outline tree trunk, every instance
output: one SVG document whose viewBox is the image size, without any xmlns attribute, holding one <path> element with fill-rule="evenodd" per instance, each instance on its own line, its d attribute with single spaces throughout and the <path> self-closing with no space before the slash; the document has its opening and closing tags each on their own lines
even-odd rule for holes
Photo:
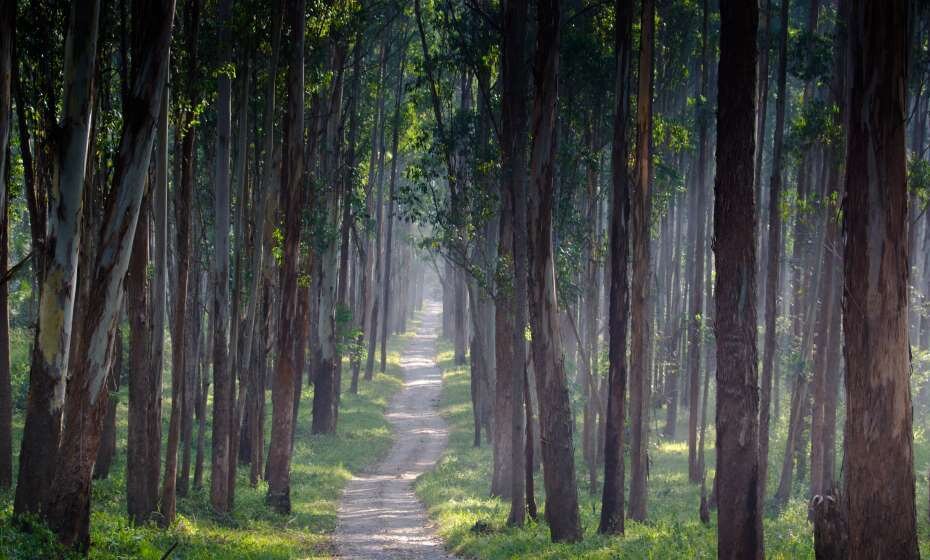
<svg viewBox="0 0 930 560">
<path fill-rule="evenodd" d="M 294 337 L 291 331 L 296 325 L 297 303 L 297 280 L 300 225 L 299 201 L 303 175 L 304 71 L 305 0 L 286 0 L 285 23 L 285 43 L 288 54 L 287 101 L 287 114 L 285 120 L 285 140 L 280 188 L 281 208 L 285 213 L 284 240 L 284 269 L 281 275 L 281 313 L 279 325 L 277 362 L 272 385 L 272 398 L 273 410 L 270 448 L 268 455 L 268 490 L 266 501 L 278 513 L 289 514 L 291 510 L 290 493 L 290 462 L 292 453 L 293 423 L 293 404 L 296 380 L 301 370 L 300 365 L 294 363 Z"/>
<path fill-rule="evenodd" d="M 525 60 L 526 26 L 528 8 L 526 0 L 515 0 L 505 4 L 501 68 L 503 83 L 501 112 L 502 128 L 501 156 L 503 167 L 501 193 L 506 201 L 501 203 L 500 256 L 509 255 L 513 260 L 512 290 L 498 290 L 499 295 L 497 320 L 504 324 L 496 324 L 497 352 L 496 438 L 495 445 L 495 472 L 500 478 L 502 494 L 510 496 L 508 524 L 519 527 L 524 524 L 527 500 L 532 501 L 532 482 L 531 457 L 526 456 L 527 451 L 532 452 L 532 440 L 524 441 L 525 432 L 532 427 L 524 423 L 531 410 L 526 409 L 523 396 L 527 389 L 525 328 L 527 323 L 527 247 L 526 120 L 527 71 Z M 530 459 L 530 470 L 527 469 L 526 459 Z M 505 318 L 500 313 L 511 313 Z"/>
<path fill-rule="evenodd" d="M 92 479 L 97 480 L 107 479 L 116 454 L 117 436 L 116 418 L 119 401 L 118 395 L 123 367 L 122 356 L 123 345 L 121 336 L 118 332 L 114 343 L 113 362 L 108 378 L 107 385 L 109 401 L 107 405 L 101 437 L 101 442 L 93 469 Z"/>
<path fill-rule="evenodd" d="M 188 64 L 183 91 L 187 107 L 182 114 L 182 132 L 180 161 L 181 171 L 180 184 L 176 185 L 174 200 L 176 237 L 177 278 L 174 286 L 176 303 L 174 308 L 172 341 L 187 341 L 185 323 L 191 320 L 187 311 L 192 245 L 192 206 L 196 164 L 196 128 L 193 124 L 195 119 L 193 108 L 200 102 L 200 74 L 198 46 L 202 0 L 195 0 L 185 4 L 184 19 L 184 40 Z M 181 439 L 186 442 L 181 478 L 177 488 L 179 495 L 186 495 L 190 462 L 190 426 L 185 426 L 184 418 L 189 417 L 182 412 L 193 411 L 193 403 L 188 401 L 188 397 L 194 394 L 198 380 L 192 379 L 192 387 L 187 387 L 187 380 L 181 376 L 191 377 L 191 370 L 196 368 L 197 364 L 187 364 L 186 357 L 179 354 L 184 351 L 183 345 L 172 344 L 172 419 L 175 415 L 175 401 L 179 400 L 178 409 L 182 414 Z M 175 497 L 168 495 L 170 482 L 166 478 L 163 483 L 162 514 L 173 519 Z M 196 307 L 193 312 L 199 321 L 201 310 Z M 167 451 L 169 458 L 174 452 L 170 443 Z M 166 477 L 170 467 L 166 463 Z"/>
<path fill-rule="evenodd" d="M 9 139 L 11 123 L 11 101 L 12 47 L 15 27 L 16 3 L 11 0 L 5 0 L 0 7 L 0 180 L 2 187 L 0 202 L 0 275 L 6 276 L 8 270 L 9 248 L 9 198 L 10 194 L 9 149 Z M 10 365 L 10 342 L 8 296 L 8 287 L 5 281 L 0 288 L 0 488 L 11 488 L 13 473 L 12 455 L 12 395 Z"/>
<path fill-rule="evenodd" d="M 624 530 L 624 437 L 626 378 L 627 314 L 629 302 L 629 286 L 628 279 L 630 188 L 627 164 L 628 159 L 627 128 L 629 117 L 632 3 L 626 0 L 615 0 L 615 33 L 614 42 L 616 66 L 615 91 L 615 111 L 613 125 L 613 143 L 611 155 L 613 188 L 609 239 L 610 263 L 608 375 L 608 392 L 604 452 L 605 470 L 600 522 L 598 531 L 603 534 L 622 534 Z"/>
<path fill-rule="evenodd" d="M 689 415 L 688 449 L 689 453 L 689 481 L 698 483 L 701 475 L 697 459 L 697 433 L 699 413 L 700 366 L 703 330 L 703 291 L 699 287 L 703 285 L 704 269 L 704 256 L 699 248 L 695 247 L 693 251 L 691 306 L 689 317 L 688 353 Z M 695 221 L 694 240 L 701 240 L 705 238 L 705 209 L 707 205 L 707 187 L 705 181 L 706 176 L 708 143 L 707 136 L 707 122 L 710 117 L 704 102 L 696 105 L 696 117 L 698 124 L 698 157 L 693 184 L 695 191 L 694 204 L 691 214 Z M 701 99 L 707 99 L 707 85 L 709 80 L 708 35 L 709 8 L 707 0 L 703 0 L 703 13 L 701 59 L 701 70 L 699 84 Z"/>
<path fill-rule="evenodd" d="M 652 106 L 653 84 L 654 0 L 644 0 L 642 7 L 641 32 L 636 124 L 636 179 L 631 198 L 633 261 L 632 269 L 631 314 L 630 397 L 631 417 L 631 460 L 630 519 L 644 521 L 646 517 L 647 478 L 649 351 L 652 330 L 650 312 L 650 286 L 652 282 L 652 270 L 650 249 Z"/>
<path fill-rule="evenodd" d="M 84 184 L 93 105 L 96 50 L 100 0 L 81 0 L 71 4 L 64 62 L 63 126 L 55 131 L 47 131 L 58 139 L 55 163 L 54 183 L 48 194 L 46 235 L 41 239 L 49 243 L 36 247 L 39 273 L 39 309 L 31 360 L 28 400 L 19 461 L 19 472 L 13 511 L 19 515 L 39 512 L 50 487 L 57 461 L 62 409 L 65 405 L 76 281 L 82 193 Z M 18 104 L 24 103 L 20 95 Z"/>
<path fill-rule="evenodd" d="M 552 237 L 552 226 L 554 199 L 555 133 L 558 91 L 560 26 L 560 6 L 556 0 L 542 0 L 537 7 L 538 28 L 534 75 L 536 81 L 532 118 L 532 142 L 530 166 L 530 180 L 533 187 L 528 189 L 528 296 L 536 381 L 540 402 L 541 432 L 546 498 L 546 513 L 553 542 L 576 541 L 582 537 L 578 505 L 573 449 L 573 422 L 561 348 L 561 336 L 559 330 Z"/>
<path fill-rule="evenodd" d="M 907 310 L 907 193 L 905 136 L 908 3 L 902 0 L 891 2 L 865 0 L 852 2 L 847 25 L 849 39 L 847 164 L 844 232 L 845 236 L 843 326 L 847 401 L 845 473 L 845 489 L 848 500 L 850 558 L 919 558 L 916 524 Z"/>
<path fill-rule="evenodd" d="M 778 74 L 775 129 L 774 134 L 772 164 L 769 192 L 769 238 L 767 242 L 765 300 L 765 327 L 762 369 L 759 435 L 759 501 L 764 501 L 768 475 L 769 437 L 770 431 L 772 384 L 774 378 L 777 347 L 776 321 L 779 284 L 780 255 L 782 250 L 782 215 L 780 211 L 783 164 L 783 154 L 785 115 L 787 96 L 786 80 L 787 74 L 787 45 L 789 8 L 790 0 L 782 0 L 780 19 Z"/>
<path fill-rule="evenodd" d="M 128 266 L 155 135 L 155 127 L 168 73 L 168 52 L 175 3 L 140 3 L 134 5 L 133 20 L 150 22 L 139 38 L 139 61 L 126 102 L 132 110 L 124 112 L 123 126 L 111 187 L 95 262 L 88 264 L 92 271 L 86 313 L 82 318 L 81 335 L 70 376 L 60 447 L 45 519 L 63 544 L 86 552 L 89 544 L 90 497 L 92 471 L 100 441 L 103 418 L 108 400 L 104 385 L 110 368 L 122 297 L 123 283 Z"/>
<path fill-rule="evenodd" d="M 759 500 L 758 413 L 759 404 L 756 343 L 755 249 L 755 209 L 753 197 L 755 125 L 758 3 L 738 0 L 723 0 L 720 5 L 721 19 L 717 122 L 718 134 L 713 246 L 716 259 L 715 312 L 715 332 L 717 344 L 717 410 L 716 414 L 717 450 L 718 558 L 763 559 L 762 507 Z"/>
<path fill-rule="evenodd" d="M 214 511 L 221 513 L 229 511 L 228 477 L 232 462 L 229 456 L 233 412 L 232 405 L 234 384 L 230 365 L 229 346 L 230 313 L 229 306 L 229 265 L 231 125 L 231 79 L 227 73 L 220 73 L 218 79 L 216 158 L 214 182 L 214 241 L 213 280 L 214 284 L 212 309 L 214 318 L 213 325 L 213 409 L 210 501 Z M 232 0 L 221 0 L 218 4 L 218 39 L 221 63 L 231 63 L 231 16 Z"/>
</svg>

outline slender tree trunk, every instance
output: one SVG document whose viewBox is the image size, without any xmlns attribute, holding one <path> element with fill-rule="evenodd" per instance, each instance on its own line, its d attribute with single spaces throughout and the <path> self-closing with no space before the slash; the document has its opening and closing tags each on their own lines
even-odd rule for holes
<svg viewBox="0 0 930 560">
<path fill-rule="evenodd" d="M 546 512 L 553 542 L 576 541 L 582 536 L 579 514 L 573 450 L 573 435 L 572 418 L 563 358 L 561 354 L 552 239 L 556 134 L 556 111 L 558 94 L 560 23 L 560 6 L 556 0 L 542 0 L 537 7 L 538 28 L 536 54 L 534 62 L 535 92 L 532 119 L 532 142 L 530 166 L 530 180 L 533 186 L 528 189 L 528 296 L 536 381 L 540 402 L 541 433 L 546 497 Z"/>
<path fill-rule="evenodd" d="M 281 277 L 281 312 L 278 339 L 278 353 L 272 388 L 273 417 L 267 467 L 268 489 L 266 500 L 271 508 L 280 513 L 288 514 L 291 510 L 290 491 L 290 462 L 292 453 L 293 423 L 293 402 L 297 376 L 301 374 L 301 366 L 293 362 L 295 341 L 291 331 L 295 326 L 297 310 L 297 280 L 300 227 L 299 205 L 294 203 L 301 198 L 300 192 L 303 172 L 304 70 L 305 0 L 287 0 L 285 14 L 285 42 L 288 58 L 287 97 L 287 115 L 285 119 L 285 145 L 281 172 L 281 209 L 285 212 L 284 267 Z"/>
<path fill-rule="evenodd" d="M 3 184 L 0 201 L 0 263 L 0 275 L 5 276 L 8 270 L 9 248 L 9 197 L 10 193 L 9 142 L 11 123 L 11 101 L 12 47 L 15 26 L 16 4 L 13 0 L 4 0 L 0 5 L 0 180 Z M 0 288 L 0 488 L 11 488 L 13 473 L 12 457 L 12 395 L 10 365 L 10 342 L 8 296 L 8 287 L 5 281 Z"/>
<path fill-rule="evenodd" d="M 194 109 L 199 102 L 200 94 L 199 84 L 200 76 L 198 41 L 202 4 L 202 0 L 194 0 L 185 4 L 184 17 L 184 40 L 188 63 L 185 86 L 182 90 L 187 106 L 181 115 L 183 121 L 180 159 L 181 175 L 180 184 L 176 186 L 174 199 L 176 238 L 177 276 L 174 288 L 176 301 L 172 321 L 172 340 L 182 341 L 188 339 L 185 335 L 186 327 L 180 323 L 189 321 L 187 309 L 192 243 L 193 237 L 190 233 L 192 222 L 192 206 L 196 164 L 196 131 Z M 186 379 L 180 378 L 179 375 L 190 377 L 190 370 L 197 367 L 187 363 L 185 357 L 178 354 L 184 350 L 182 345 L 172 344 L 172 418 L 175 414 L 175 401 L 179 400 L 178 404 L 181 411 L 194 409 L 193 403 L 187 402 L 187 397 L 195 392 L 196 387 L 187 387 Z M 175 498 L 167 495 L 169 483 L 166 478 L 163 484 L 162 515 L 173 519 Z M 187 476 L 189 472 L 189 448 L 185 448 L 186 468 L 182 468 L 181 480 L 177 489 L 179 494 L 187 495 Z M 186 434 L 184 427 L 183 417 L 181 433 Z M 200 308 L 193 311 L 199 318 Z M 168 455 L 173 453 L 169 444 Z M 169 469 L 166 463 L 166 477 Z"/>
<path fill-rule="evenodd" d="M 322 252 L 322 272 L 319 305 L 319 337 L 321 360 L 315 375 L 312 434 L 336 433 L 335 407 L 338 400 L 336 375 L 338 370 L 337 362 L 340 358 L 337 351 L 338 338 L 337 325 L 337 288 L 339 267 L 338 256 L 339 243 L 333 237 Z M 340 180 L 339 171 L 342 147 L 342 136 L 341 119 L 345 52 L 346 48 L 344 38 L 334 38 L 332 66 L 334 76 L 328 106 L 328 115 L 325 119 L 321 173 L 326 188 L 326 222 L 337 229 L 339 221 Z"/>
<path fill-rule="evenodd" d="M 117 430 L 116 421 L 119 402 L 118 392 L 120 388 L 121 377 L 123 368 L 122 356 L 123 346 L 121 336 L 118 332 L 114 343 L 113 358 L 113 364 L 107 380 L 108 398 L 107 409 L 105 414 L 100 446 L 93 469 L 92 479 L 97 480 L 107 479 L 116 454 L 117 438 Z"/>
<path fill-rule="evenodd" d="M 214 317 L 213 326 L 213 409 L 210 501 L 215 512 L 224 513 L 230 510 L 228 479 L 232 461 L 229 455 L 233 412 L 232 408 L 233 392 L 232 370 L 230 366 L 229 343 L 230 313 L 229 308 L 229 265 L 231 125 L 231 79 L 227 73 L 220 73 L 218 80 L 216 159 L 214 182 L 214 241 L 213 280 L 214 284 L 212 309 Z M 221 0 L 218 4 L 218 39 L 221 63 L 231 63 L 231 18 L 232 0 Z"/>
<path fill-rule="evenodd" d="M 650 290 L 652 271 L 650 248 L 652 107 L 653 84 L 654 4 L 653 0 L 644 0 L 642 7 L 638 94 L 636 124 L 636 179 L 631 199 L 633 257 L 631 303 L 630 405 L 631 409 L 631 460 L 630 519 L 644 521 L 646 517 L 648 424 L 649 343 L 652 331 L 650 313 Z"/>
<path fill-rule="evenodd" d="M 848 501 L 850 558 L 918 558 L 915 500 L 907 311 L 907 193 L 905 136 L 908 3 L 902 0 L 890 2 L 863 0 L 852 2 L 847 25 L 849 39 L 847 164 L 844 232 L 845 236 L 843 325 L 847 402 L 844 475 Z"/>
<path fill-rule="evenodd" d="M 615 109 L 613 125 L 613 143 L 611 155 L 612 171 L 612 196 L 609 240 L 610 264 L 608 374 L 608 390 L 604 454 L 605 468 L 599 532 L 603 534 L 623 534 L 624 527 L 624 437 L 626 378 L 627 314 L 629 303 L 629 285 L 628 281 L 630 188 L 627 165 L 628 157 L 627 128 L 629 117 L 632 3 L 626 0 L 615 0 L 615 32 L 614 43 L 616 67 L 615 90 Z"/>
<path fill-rule="evenodd" d="M 780 255 L 782 250 L 782 218 L 780 209 L 783 166 L 783 153 L 787 84 L 787 45 L 789 8 L 790 0 L 781 0 L 779 43 L 779 56 L 777 72 L 777 89 L 776 112 L 772 162 L 769 191 L 769 238 L 767 242 L 765 302 L 765 328 L 762 370 L 759 428 L 759 501 L 764 501 L 768 476 L 769 436 L 770 430 L 772 383 L 775 376 L 775 368 L 777 345 L 776 325 L 779 284 Z"/>
<path fill-rule="evenodd" d="M 380 343 L 380 370 L 383 374 L 386 369 L 386 350 L 391 314 L 391 280 L 392 256 L 394 252 L 393 234 L 395 203 L 396 177 L 399 155 L 398 151 L 399 131 L 401 124 L 401 108 L 403 100 L 403 84 L 405 75 L 406 51 L 404 50 L 401 55 L 397 86 L 395 93 L 395 103 L 393 121 L 392 154 L 386 217 L 384 225 L 385 229 L 384 266 L 381 304 L 384 311 Z M 451 283 L 455 282 L 452 276 L 446 280 Z"/>
<path fill-rule="evenodd" d="M 755 137 L 757 29 L 758 25 L 757 3 L 738 0 L 722 0 L 721 5 L 720 63 L 718 72 L 717 147 L 713 246 L 716 257 L 715 314 L 715 332 L 717 344 L 717 406 L 716 410 L 717 452 L 718 558 L 763 559 L 762 507 L 759 500 L 758 413 L 759 402 L 756 352 L 755 241 L 755 207 L 753 197 L 753 161 Z"/>
<path fill-rule="evenodd" d="M 700 478 L 697 457 L 697 434 L 699 407 L 700 367 L 703 330 L 703 291 L 698 287 L 703 285 L 704 267 L 704 255 L 696 247 L 693 252 L 691 306 L 689 317 L 688 355 L 689 405 L 689 426 L 688 439 L 689 461 L 689 481 L 699 482 Z M 707 135 L 707 122 L 710 117 L 704 101 L 696 106 L 698 125 L 698 157 L 693 186 L 696 191 L 695 204 L 692 215 L 695 219 L 694 240 L 700 240 L 705 238 L 705 212 L 707 196 L 706 178 L 708 144 Z M 707 85 L 709 80 L 708 37 L 708 27 L 709 9 L 707 0 L 703 0 L 703 22 L 702 27 L 701 70 L 699 84 L 701 98 L 707 100 Z"/>
<path fill-rule="evenodd" d="M 507 2 L 504 12 L 504 32 L 502 50 L 503 97 L 502 102 L 502 138 L 501 152 L 504 170 L 502 176 L 502 192 L 507 202 L 501 205 L 501 230 L 500 247 L 512 255 L 513 263 L 512 290 L 505 295 L 504 313 L 512 309 L 513 315 L 502 319 L 503 325 L 496 325 L 498 341 L 503 346 L 496 351 L 498 360 L 504 355 L 504 363 L 498 362 L 498 377 L 497 390 L 510 393 L 497 396 L 497 405 L 500 410 L 499 422 L 509 425 L 509 430 L 500 425 L 497 430 L 501 439 L 509 437 L 509 441 L 500 441 L 500 453 L 510 452 L 509 457 L 500 457 L 500 477 L 509 476 L 510 511 L 507 523 L 521 527 L 525 520 L 527 501 L 533 502 L 532 489 L 532 454 L 532 439 L 523 440 L 527 430 L 532 428 L 526 424 L 526 416 L 532 413 L 524 401 L 524 395 L 527 391 L 526 352 L 525 328 L 527 323 L 527 246 L 526 123 L 526 106 L 527 70 L 525 60 L 526 26 L 528 8 L 525 0 Z M 504 419 L 509 410 L 510 418 Z M 502 320 L 498 312 L 497 320 Z M 509 332 L 501 332 L 509 327 Z M 509 335 L 509 340 L 501 340 Z"/>
</svg>

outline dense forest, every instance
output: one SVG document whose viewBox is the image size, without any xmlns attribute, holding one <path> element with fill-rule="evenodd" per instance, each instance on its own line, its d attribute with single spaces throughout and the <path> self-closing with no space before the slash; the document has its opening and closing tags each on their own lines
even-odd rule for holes
<svg viewBox="0 0 930 560">
<path fill-rule="evenodd" d="M 918 558 L 930 551 L 930 1 L 913 0 L 0 0 L 0 538 L 0 558 L 446 558 Z"/>
</svg>

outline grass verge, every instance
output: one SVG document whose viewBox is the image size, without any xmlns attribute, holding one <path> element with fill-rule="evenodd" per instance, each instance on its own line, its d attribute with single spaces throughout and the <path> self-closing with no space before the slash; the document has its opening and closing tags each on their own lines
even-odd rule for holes
<svg viewBox="0 0 930 560">
<path fill-rule="evenodd" d="M 454 365 L 451 350 L 447 343 L 441 343 L 437 361 L 443 372 L 442 412 L 450 427 L 449 447 L 435 469 L 419 478 L 416 488 L 447 547 L 462 557 L 482 559 L 651 559 L 679 559 L 716 558 L 716 513 L 707 527 L 698 520 L 699 488 L 687 481 L 687 442 L 657 439 L 655 425 L 651 431 L 648 517 L 645 524 L 627 520 L 625 536 L 605 537 L 596 534 L 600 510 L 600 487 L 594 495 L 589 492 L 580 451 L 576 445 L 576 460 L 584 539 L 575 544 L 551 544 L 545 522 L 530 522 L 523 530 L 505 527 L 510 504 L 488 496 L 491 473 L 491 448 L 486 445 L 480 448 L 472 447 L 472 421 L 468 367 Z M 766 557 L 776 559 L 813 559 L 813 539 L 804 499 L 797 497 L 780 514 L 767 516 L 764 521 Z M 927 495 L 926 474 L 930 448 L 920 430 L 915 438 L 915 452 L 918 471 L 918 505 Z M 774 488 L 784 448 L 784 427 L 773 432 L 770 488 Z M 917 507 L 922 556 L 930 551 L 926 508 Z M 709 482 L 713 473 L 713 433 L 710 429 L 708 437 Z M 541 476 L 536 477 L 537 501 L 541 509 L 544 502 Z M 479 520 L 488 527 L 480 531 L 472 529 Z M 799 483 L 795 496 L 801 496 L 804 491 Z M 687 421 L 686 412 L 682 412 L 682 421 Z M 686 427 L 677 433 L 686 434 Z"/>
<path fill-rule="evenodd" d="M 256 488 L 249 487 L 247 466 L 239 468 L 234 511 L 229 516 L 217 517 L 209 505 L 209 456 L 211 427 L 208 418 L 204 486 L 178 501 L 178 521 L 172 528 L 162 530 L 153 525 L 135 526 L 127 521 L 125 492 L 126 388 L 120 396 L 117 456 L 108 479 L 93 482 L 90 559 L 126 559 L 159 560 L 173 544 L 178 543 L 170 558 L 197 560 L 218 559 L 319 559 L 331 557 L 338 504 L 343 487 L 352 476 L 383 456 L 392 444 L 391 428 L 384 415 L 391 396 L 401 388 L 400 351 L 406 343 L 407 335 L 390 339 L 387 373 L 376 375 L 372 383 L 361 382 L 359 395 L 342 394 L 337 436 L 310 435 L 312 389 L 305 386 L 302 394 L 291 475 L 292 514 L 288 516 L 275 515 L 263 504 L 268 485 L 262 481 Z M 54 537 L 40 524 L 27 533 L 18 529 L 11 522 L 13 493 L 4 491 L 0 496 L 0 559 L 69 558 L 68 554 L 57 547 Z M 18 413 L 14 419 L 14 444 L 18 453 L 23 417 Z M 170 386 L 166 385 L 163 402 L 165 433 L 170 402 Z M 270 392 L 266 428 L 270 429 Z M 342 375 L 349 377 L 350 369 L 344 366 Z"/>
</svg>

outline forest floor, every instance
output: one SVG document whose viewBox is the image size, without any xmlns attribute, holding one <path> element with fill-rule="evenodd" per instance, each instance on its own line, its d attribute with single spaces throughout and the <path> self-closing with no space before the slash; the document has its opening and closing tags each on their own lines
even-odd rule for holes
<svg viewBox="0 0 930 560">
<path fill-rule="evenodd" d="M 356 475 L 347 485 L 339 511 L 339 519 L 335 539 L 338 556 L 359 560 L 406 559 L 441 559 L 448 558 L 428 522 L 425 508 L 414 494 L 412 481 L 435 465 L 446 446 L 448 431 L 445 422 L 437 411 L 441 389 L 442 375 L 435 362 L 440 306 L 434 303 L 427 303 L 415 334 L 408 339 L 400 360 L 405 385 L 392 399 L 386 416 L 394 429 L 394 443 L 387 456 L 364 474 Z"/>
<path fill-rule="evenodd" d="M 166 531 L 153 525 L 134 526 L 127 521 L 125 497 L 126 383 L 119 395 L 117 454 L 108 479 L 93 482 L 90 559 L 160 559 L 173 544 L 177 543 L 171 558 L 191 560 L 224 559 L 330 559 L 335 553 L 334 536 L 337 523 L 337 510 L 345 485 L 358 473 L 363 472 L 387 453 L 393 442 L 392 427 L 385 415 L 392 397 L 402 386 L 399 348 L 405 347 L 412 336 L 407 334 L 390 339 L 387 374 L 377 374 L 373 382 L 362 382 L 359 395 L 344 393 L 341 401 L 338 434 L 328 436 L 310 435 L 312 391 L 305 383 L 302 394 L 291 475 L 292 515 L 282 516 L 272 513 L 264 503 L 267 486 L 263 481 L 255 488 L 249 487 L 248 466 L 239 466 L 234 510 L 229 515 L 217 516 L 212 512 L 209 501 L 210 443 L 211 426 L 208 419 L 205 448 L 205 486 L 178 500 L 178 522 Z M 67 558 L 56 546 L 53 536 L 41 526 L 29 533 L 18 531 L 11 522 L 12 492 L 0 492 L 0 559 Z M 163 404 L 165 433 L 170 409 L 170 376 L 166 371 Z M 14 417 L 14 442 L 17 455 L 22 432 L 22 413 L 18 410 Z M 266 407 L 270 416 L 270 397 Z M 351 374 L 346 366 L 344 375 Z"/>
<path fill-rule="evenodd" d="M 490 559 L 658 559 L 716 558 L 716 512 L 707 526 L 700 523 L 698 516 L 700 495 L 699 486 L 687 482 L 687 469 L 687 409 L 681 409 L 677 440 L 655 438 L 662 426 L 651 422 L 649 451 L 648 516 L 645 524 L 627 520 L 625 536 L 604 537 L 597 534 L 600 506 L 600 483 L 591 493 L 581 452 L 576 444 L 576 464 L 584 539 L 574 544 L 551 544 L 547 525 L 542 520 L 544 499 L 542 477 L 537 475 L 535 484 L 540 512 L 540 522 L 530 522 L 523 530 L 506 527 L 509 503 L 488 496 L 492 457 L 490 446 L 473 447 L 473 431 L 468 367 L 454 365 L 451 346 L 443 340 L 436 359 L 443 372 L 442 414 L 450 425 L 449 447 L 434 470 L 419 478 L 416 488 L 448 549 L 463 558 Z M 813 559 L 812 529 L 807 517 L 806 501 L 803 497 L 806 483 L 796 483 L 794 496 L 779 514 L 768 513 L 764 521 L 766 557 L 776 559 Z M 920 549 L 923 557 L 930 555 L 930 525 L 927 512 L 927 472 L 930 465 L 930 444 L 922 427 L 916 427 L 914 440 Z M 775 488 L 785 445 L 785 418 L 774 426 L 771 450 L 769 488 Z M 708 490 L 714 471 L 712 416 L 707 436 Z M 838 446 L 841 446 L 844 418 L 839 418 Z M 581 432 L 580 422 L 575 430 L 576 438 Z M 572 409 L 579 410 L 581 403 L 575 402 Z"/>
</svg>

